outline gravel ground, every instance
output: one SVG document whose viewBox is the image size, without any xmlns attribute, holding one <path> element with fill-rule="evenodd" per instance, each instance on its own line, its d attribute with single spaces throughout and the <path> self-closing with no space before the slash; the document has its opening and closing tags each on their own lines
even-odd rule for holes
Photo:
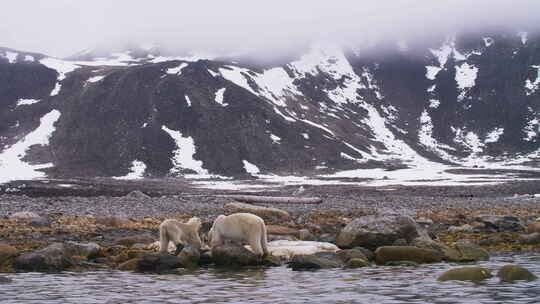
<svg viewBox="0 0 540 304">
<path fill-rule="evenodd" d="M 173 184 L 168 180 L 132 181 L 99 180 L 69 181 L 77 187 L 63 188 L 67 180 L 56 180 L 45 183 L 39 182 L 29 182 L 10 185 L 11 189 L 19 189 L 14 193 L 5 193 L 0 195 L 0 217 L 6 217 L 15 212 L 30 211 L 46 216 L 52 214 L 66 216 L 123 216 L 131 218 L 158 217 L 166 217 L 171 214 L 186 213 L 197 215 L 204 218 L 211 217 L 224 212 L 223 205 L 233 201 L 225 195 L 238 193 L 191 188 L 188 184 Z M 536 181 L 528 181 L 484 186 L 432 187 L 427 186 L 417 187 L 406 186 L 380 187 L 336 186 L 306 186 L 302 196 L 317 196 L 323 198 L 323 203 L 316 205 L 295 205 L 291 204 L 267 205 L 288 211 L 293 214 L 302 214 L 317 211 L 327 211 L 334 210 L 346 213 L 356 209 L 390 209 L 413 215 L 417 212 L 439 211 L 448 209 L 479 210 L 489 210 L 493 209 L 504 210 L 516 209 L 529 210 L 534 215 L 540 207 L 540 195 L 534 196 L 540 192 L 540 183 Z M 299 187 L 284 187 L 270 192 L 261 192 L 260 195 L 289 196 Z M 147 198 L 135 198 L 125 195 L 134 190 L 139 190 L 152 196 Z M 3 187 L 4 193 L 9 187 Z"/>
</svg>

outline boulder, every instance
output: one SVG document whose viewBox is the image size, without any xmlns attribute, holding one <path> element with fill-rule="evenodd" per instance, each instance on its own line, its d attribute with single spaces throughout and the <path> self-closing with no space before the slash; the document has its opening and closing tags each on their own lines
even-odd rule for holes
<svg viewBox="0 0 540 304">
<path fill-rule="evenodd" d="M 474 261 L 489 260 L 490 257 L 488 252 L 477 245 L 467 240 L 459 240 L 456 244 L 456 248 L 459 252 L 461 256 L 461 261 Z"/>
<path fill-rule="evenodd" d="M 486 229 L 492 229 L 499 232 L 521 232 L 525 230 L 525 226 L 523 224 L 520 219 L 512 215 L 494 215 L 487 214 L 483 215 L 479 215 L 474 219 L 485 224 Z"/>
<path fill-rule="evenodd" d="M 348 260 L 345 265 L 346 268 L 357 268 L 369 266 L 369 262 L 366 261 L 366 260 L 358 258 L 353 258 L 349 260 Z"/>
<path fill-rule="evenodd" d="M 201 258 L 200 251 L 199 249 L 193 246 L 187 245 L 182 250 L 178 256 L 180 259 L 183 266 L 187 268 L 191 268 L 198 267 L 200 258 Z"/>
<path fill-rule="evenodd" d="M 29 271 L 47 272 L 50 271 L 61 271 L 74 265 L 74 263 L 66 247 L 61 243 L 54 243 L 40 250 L 20 256 L 14 261 L 13 267 L 20 270 Z"/>
<path fill-rule="evenodd" d="M 159 251 L 160 249 L 160 243 L 159 241 L 155 241 L 145 246 L 144 249 L 148 250 Z M 169 253 L 174 254 L 176 251 L 176 247 L 173 242 L 169 242 L 168 247 L 168 249 L 167 249 Z"/>
<path fill-rule="evenodd" d="M 130 220 L 126 217 L 112 216 L 105 216 L 101 217 L 96 217 L 95 220 L 96 224 L 112 227 L 118 227 L 129 224 Z"/>
<path fill-rule="evenodd" d="M 367 259 L 369 261 L 374 261 L 375 259 L 375 255 L 373 251 L 363 247 L 355 247 L 351 249 L 353 249 L 361 251 Z"/>
<path fill-rule="evenodd" d="M 161 272 L 175 269 L 183 266 L 181 259 L 179 257 L 166 253 L 164 254 L 151 254 L 143 256 L 138 262 L 137 270 L 143 272 Z"/>
<path fill-rule="evenodd" d="M 81 256 L 87 259 L 91 259 L 97 257 L 100 251 L 101 247 L 97 244 L 92 242 L 90 243 L 79 243 L 77 242 L 69 241 L 64 244 L 67 256 Z"/>
<path fill-rule="evenodd" d="M 154 242 L 154 238 L 148 235 L 144 234 L 139 234 L 141 235 L 137 235 L 122 237 L 115 240 L 115 244 L 121 245 L 125 246 L 130 247 L 135 244 L 140 243 L 146 243 L 146 244 Z"/>
<path fill-rule="evenodd" d="M 148 199 L 152 198 L 141 191 L 139 190 L 135 190 L 130 192 L 124 197 L 135 199 L 139 199 L 144 200 L 144 199 Z"/>
<path fill-rule="evenodd" d="M 14 247 L 7 244 L 1 243 L 0 244 L 0 266 L 10 264 L 13 259 L 19 254 L 19 251 Z"/>
<path fill-rule="evenodd" d="M 439 251 L 431 249 L 421 248 L 416 247 L 412 246 L 384 246 L 378 248 L 375 252 L 375 257 L 376 263 L 380 265 L 384 265 L 389 262 L 394 261 L 412 261 L 418 263 L 432 263 L 441 262 L 443 256 Z"/>
<path fill-rule="evenodd" d="M 288 266 L 295 270 L 319 269 L 333 268 L 337 268 L 342 266 L 342 264 L 334 260 L 321 257 L 314 255 L 298 255 L 293 258 Z"/>
<path fill-rule="evenodd" d="M 33 217 L 35 218 L 31 218 L 28 224 L 29 226 L 36 227 L 50 227 L 51 225 L 50 221 L 46 218 L 42 217 Z"/>
<path fill-rule="evenodd" d="M 266 217 L 275 218 L 286 220 L 290 219 L 290 214 L 283 210 L 275 208 L 265 207 L 253 205 L 245 203 L 241 203 L 233 202 L 234 203 L 229 203 L 224 206 L 224 208 L 229 210 L 232 212 L 245 212 L 254 214 L 264 218 Z"/>
<path fill-rule="evenodd" d="M 303 241 L 315 241 L 315 236 L 307 229 L 300 229 L 298 232 L 298 238 Z"/>
<path fill-rule="evenodd" d="M 451 226 L 448 228 L 448 232 L 451 233 L 472 233 L 474 232 L 474 228 L 471 225 L 467 224 L 463 224 L 465 225 L 457 226 Z"/>
<path fill-rule="evenodd" d="M 225 245 L 214 246 L 211 251 L 212 255 L 213 262 L 218 266 L 224 266 L 235 267 L 242 266 L 257 265 L 261 262 L 259 258 L 254 253 L 242 246 L 234 244 L 223 244 Z"/>
<path fill-rule="evenodd" d="M 462 281 L 479 281 L 490 278 L 492 277 L 491 273 L 488 269 L 480 267 L 461 267 L 459 268 L 455 268 L 447 271 L 438 277 L 439 282 L 440 281 L 457 280 Z"/>
<path fill-rule="evenodd" d="M 37 218 L 41 217 L 39 215 L 33 212 L 25 211 L 21 211 L 23 212 L 18 212 L 14 213 L 9 216 L 12 219 L 24 219 Z"/>
<path fill-rule="evenodd" d="M 141 259 L 142 258 L 133 258 L 129 260 L 118 265 L 118 269 L 124 271 L 138 271 L 138 266 Z"/>
<path fill-rule="evenodd" d="M 282 265 L 282 263 L 279 257 L 268 255 L 262 261 L 262 265 L 272 267 L 278 267 Z"/>
<path fill-rule="evenodd" d="M 426 239 L 431 239 L 426 230 L 421 227 L 410 217 L 405 215 L 391 214 L 384 214 L 382 215 L 371 215 L 358 218 L 349 223 L 339 234 L 337 240 L 337 245 L 341 248 L 350 248 L 358 246 L 374 250 L 379 247 L 392 245 L 397 239 L 403 239 L 409 243 L 415 239 L 419 238 Z"/>
<path fill-rule="evenodd" d="M 530 234 L 531 233 L 540 233 L 540 222 L 536 221 L 531 223 L 527 226 L 526 232 Z"/>
<path fill-rule="evenodd" d="M 415 267 L 419 265 L 417 262 L 405 260 L 401 260 L 403 261 L 390 261 L 386 263 L 385 262 L 385 266 L 402 266 L 411 267 Z"/>
<path fill-rule="evenodd" d="M 339 249 L 336 245 L 329 243 L 310 241 L 289 241 L 281 240 L 279 241 L 273 241 L 268 243 L 268 249 L 270 254 L 281 258 L 287 260 L 291 260 L 294 256 L 299 255 L 311 255 L 320 252 L 335 252 L 339 250 Z"/>
<path fill-rule="evenodd" d="M 345 263 L 352 259 L 361 259 L 367 262 L 369 261 L 368 257 L 359 249 L 347 249 L 345 250 L 341 250 L 337 252 L 338 257 Z"/>
<path fill-rule="evenodd" d="M 533 245 L 540 244 L 540 232 L 533 232 L 535 233 L 526 234 L 522 234 L 520 237 L 520 242 L 523 244 L 529 245 Z"/>
<path fill-rule="evenodd" d="M 521 280 L 532 281 L 537 279 L 537 276 L 532 273 L 528 270 L 522 267 L 515 265 L 506 265 L 501 267 L 498 272 L 496 276 L 500 278 L 501 281 L 512 282 L 517 280 Z"/>
<path fill-rule="evenodd" d="M 296 236 L 300 233 L 299 232 L 297 229 L 293 229 L 288 227 L 276 225 L 267 225 L 267 232 L 268 234 L 283 235 L 292 235 Z"/>
</svg>

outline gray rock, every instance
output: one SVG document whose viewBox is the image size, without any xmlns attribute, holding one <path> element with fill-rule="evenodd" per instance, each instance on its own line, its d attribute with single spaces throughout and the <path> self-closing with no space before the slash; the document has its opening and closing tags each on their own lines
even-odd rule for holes
<svg viewBox="0 0 540 304">
<path fill-rule="evenodd" d="M 349 260 L 348 260 L 345 265 L 346 268 L 357 268 L 369 266 L 369 262 L 365 261 L 367 260 L 357 258 L 353 258 Z"/>
<path fill-rule="evenodd" d="M 212 253 L 212 258 L 214 262 L 218 266 L 222 266 L 235 267 L 240 266 L 259 265 L 261 262 L 259 258 L 252 252 L 248 250 L 244 247 L 239 245 L 233 244 L 223 244 L 225 245 L 214 246 L 211 251 Z"/>
<path fill-rule="evenodd" d="M 38 217 L 34 218 L 31 218 L 28 224 L 29 226 L 36 227 L 50 227 L 51 225 L 50 221 L 46 218 L 42 217 Z"/>
<path fill-rule="evenodd" d="M 376 263 L 380 265 L 384 265 L 389 262 L 396 261 L 412 261 L 420 264 L 423 263 L 432 263 L 441 262 L 443 257 L 441 253 L 433 249 L 420 248 L 412 246 L 384 246 L 378 248 L 375 252 L 376 259 Z"/>
<path fill-rule="evenodd" d="M 320 269 L 333 268 L 337 268 L 342 266 L 342 264 L 334 260 L 329 259 L 321 257 L 314 255 L 298 255 L 293 258 L 289 263 L 289 267 L 293 270 L 299 270 Z"/>
<path fill-rule="evenodd" d="M 166 254 L 152 254 L 143 256 L 138 262 L 136 269 L 142 272 L 162 272 L 179 268 L 183 266 L 181 258 L 176 256 L 165 253 Z"/>
<path fill-rule="evenodd" d="M 522 234 L 520 237 L 520 242 L 523 244 L 529 245 L 533 245 L 540 244 L 540 232 L 533 232 L 535 233 L 526 234 Z"/>
<path fill-rule="evenodd" d="M 408 243 L 417 238 L 431 239 L 426 230 L 421 227 L 409 216 L 392 214 L 387 214 L 383 215 L 375 215 L 365 216 L 355 219 L 344 228 L 339 234 L 337 240 L 337 245 L 341 248 L 350 248 L 358 246 L 367 248 L 373 250 L 379 247 L 391 245 L 398 239 L 405 239 Z"/>
<path fill-rule="evenodd" d="M 90 243 L 81 243 L 69 241 L 64 244 L 64 246 L 66 249 L 66 254 L 71 257 L 72 256 L 82 256 L 88 259 L 91 259 L 97 257 L 101 248 L 98 244 L 92 242 Z"/>
<path fill-rule="evenodd" d="M 148 199 L 152 198 L 141 191 L 139 190 L 135 190 L 130 192 L 126 195 L 127 198 L 138 199 Z"/>
<path fill-rule="evenodd" d="M 16 259 L 13 265 L 14 268 L 19 270 L 44 272 L 55 271 L 61 271 L 69 267 L 75 265 L 71 258 L 63 243 L 54 243 L 40 250 L 20 256 Z"/>
<path fill-rule="evenodd" d="M 489 260 L 490 257 L 488 252 L 477 245 L 467 240 L 460 240 L 456 242 L 456 249 L 460 252 L 461 256 L 461 261 L 474 261 Z"/>
<path fill-rule="evenodd" d="M 450 269 L 438 277 L 439 282 L 440 281 L 457 280 L 462 281 L 479 281 L 493 277 L 491 273 L 488 269 L 480 267 L 461 267 L 459 268 Z"/>
<path fill-rule="evenodd" d="M 520 219 L 512 215 L 491 215 L 481 215 L 476 217 L 475 219 L 480 222 L 484 223 L 488 229 L 491 228 L 499 232 L 520 232 L 525 231 L 525 226 Z"/>
<path fill-rule="evenodd" d="M 531 281 L 538 279 L 539 278 L 528 270 L 520 266 L 514 265 L 505 265 L 498 271 L 497 276 L 502 281 L 509 282 L 513 282 L 518 280 L 522 280 Z"/>
<path fill-rule="evenodd" d="M 0 277 L 0 284 L 7 284 L 13 282 L 13 280 L 7 277 L 1 276 Z"/>
<path fill-rule="evenodd" d="M 340 259 L 342 261 L 345 263 L 352 259 L 361 259 L 367 262 L 369 261 L 368 257 L 359 249 L 347 249 L 345 250 L 341 250 L 337 252 L 337 255 Z"/>
<path fill-rule="evenodd" d="M 21 212 L 17 212 L 10 215 L 10 218 L 15 219 L 25 219 L 36 218 L 40 217 L 39 215 L 33 212 L 23 211 Z"/>
<path fill-rule="evenodd" d="M 199 249 L 193 246 L 187 245 L 182 250 L 179 255 L 182 265 L 187 268 L 191 268 L 198 267 L 201 256 L 200 251 Z"/>
<path fill-rule="evenodd" d="M 310 233 L 311 232 L 307 229 L 300 229 L 298 232 L 298 238 L 303 241 L 315 241 L 316 239 L 314 235 Z"/>
</svg>

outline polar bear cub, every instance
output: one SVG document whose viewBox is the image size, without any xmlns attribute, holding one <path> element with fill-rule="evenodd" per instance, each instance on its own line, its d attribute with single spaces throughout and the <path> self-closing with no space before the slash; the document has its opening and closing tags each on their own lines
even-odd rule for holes
<svg viewBox="0 0 540 304">
<path fill-rule="evenodd" d="M 182 223 L 174 219 L 168 219 L 162 222 L 159 227 L 160 243 L 160 253 L 167 253 L 169 242 L 172 241 L 176 247 L 175 255 L 179 254 L 185 245 L 191 245 L 200 249 L 202 244 L 199 234 L 199 230 L 202 224 L 200 219 L 194 216 L 185 223 Z"/>
<path fill-rule="evenodd" d="M 215 220 L 208 234 L 211 247 L 212 247 L 224 244 L 226 241 L 230 241 L 241 244 L 248 243 L 255 254 L 263 257 L 268 255 L 267 240 L 267 229 L 263 219 L 253 214 L 247 213 L 237 213 L 226 216 L 224 215 L 219 215 Z"/>
</svg>

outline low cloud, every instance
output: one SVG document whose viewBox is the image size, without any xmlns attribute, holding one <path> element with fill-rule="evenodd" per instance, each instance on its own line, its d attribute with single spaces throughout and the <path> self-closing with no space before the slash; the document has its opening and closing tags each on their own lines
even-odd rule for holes
<svg viewBox="0 0 540 304">
<path fill-rule="evenodd" d="M 537 16 L 540 11 L 540 1 L 534 0 L 512 1 L 486 0 L 466 1 L 462 0 L 446 1 L 419 0 L 337 1 L 296 0 L 252 1 L 243 0 L 215 1 L 206 0 L 192 1 L 157 0 L 153 1 L 131 0 L 100 0 L 84 1 L 62 0 L 19 0 L 3 3 L 0 15 L 0 45 L 24 50 L 41 52 L 60 57 L 67 56 L 84 49 L 99 46 L 117 46 L 127 43 L 154 43 L 168 49 L 201 49 L 215 51 L 262 49 L 278 52 L 293 49 L 297 46 L 316 41 L 326 40 L 351 44 L 384 37 L 412 39 L 423 39 L 429 35 L 465 29 L 490 28 L 500 26 L 535 30 L 538 25 Z"/>
</svg>

